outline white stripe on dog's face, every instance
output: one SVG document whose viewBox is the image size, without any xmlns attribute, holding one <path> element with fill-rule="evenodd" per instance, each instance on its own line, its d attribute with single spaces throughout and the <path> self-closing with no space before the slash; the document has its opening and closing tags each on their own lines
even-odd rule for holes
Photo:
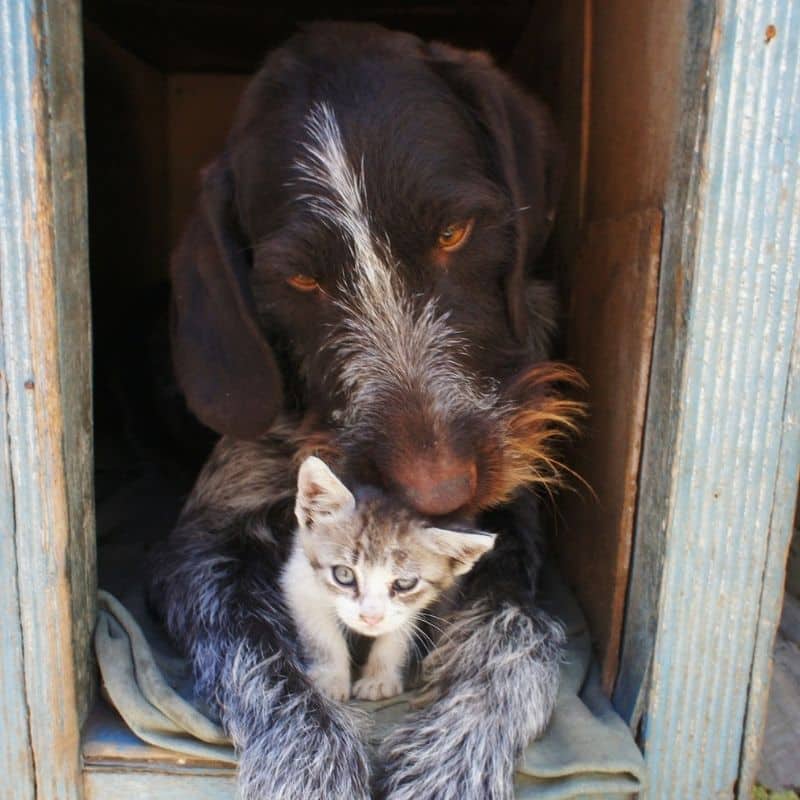
<svg viewBox="0 0 800 800">
<path fill-rule="evenodd" d="M 355 268 L 341 279 L 339 305 L 345 319 L 333 343 L 342 361 L 335 367 L 339 383 L 347 398 L 347 419 L 353 421 L 381 408 L 383 401 L 399 392 L 414 394 L 443 424 L 462 411 L 491 411 L 497 404 L 496 392 L 479 391 L 475 379 L 461 368 L 457 359 L 466 344 L 448 323 L 447 314 L 438 314 L 433 298 L 416 310 L 403 284 L 389 242 L 373 230 L 367 205 L 363 168 L 354 169 L 344 148 L 341 131 L 331 107 L 324 103 L 313 106 L 305 124 L 309 139 L 304 145 L 304 156 L 294 164 L 299 173 L 316 191 L 304 193 L 299 199 L 307 203 L 326 226 L 341 231 L 350 248 Z"/>
<path fill-rule="evenodd" d="M 358 292 L 365 303 L 376 304 L 394 293 L 392 271 L 387 263 L 389 253 L 379 253 L 371 230 L 367 210 L 362 167 L 358 173 L 351 167 L 342 141 L 341 132 L 332 109 L 325 103 L 315 105 L 307 117 L 306 128 L 310 140 L 305 145 L 306 158 L 297 162 L 296 166 L 307 181 L 318 186 L 322 190 L 322 194 L 305 194 L 301 199 L 307 201 L 325 223 L 338 228 L 345 234 L 352 251 L 358 275 L 351 288 Z"/>
</svg>

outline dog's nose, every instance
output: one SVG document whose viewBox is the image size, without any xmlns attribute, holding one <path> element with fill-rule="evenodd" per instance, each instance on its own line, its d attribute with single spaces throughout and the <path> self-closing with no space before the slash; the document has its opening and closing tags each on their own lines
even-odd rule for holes
<svg viewBox="0 0 800 800">
<path fill-rule="evenodd" d="M 384 613 L 372 613 L 374 614 L 360 613 L 360 619 L 368 625 L 376 625 L 383 621 L 384 617 Z"/>
<path fill-rule="evenodd" d="M 421 513 L 434 516 L 443 515 L 459 510 L 471 501 L 477 488 L 477 469 L 475 461 L 460 459 L 450 455 L 433 460 L 425 458 L 412 460 L 403 463 L 396 468 L 394 478 L 406 501 L 416 510 Z"/>
</svg>

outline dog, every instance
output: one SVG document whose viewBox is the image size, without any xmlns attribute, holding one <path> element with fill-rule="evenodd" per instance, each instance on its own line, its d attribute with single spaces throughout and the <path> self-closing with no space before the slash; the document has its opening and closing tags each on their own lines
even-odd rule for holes
<svg viewBox="0 0 800 800">
<path fill-rule="evenodd" d="M 192 658 L 200 692 L 216 705 L 240 755 L 239 789 L 245 799 L 368 798 L 374 793 L 392 800 L 506 800 L 513 796 L 513 764 L 527 741 L 543 732 L 553 710 L 564 633 L 536 604 L 542 525 L 535 487 L 558 481 L 555 442 L 575 426 L 581 407 L 563 395 L 562 385 L 578 381 L 571 369 L 546 358 L 555 318 L 551 289 L 535 277 L 535 266 L 552 226 L 563 173 L 563 156 L 546 110 L 494 66 L 488 56 L 365 24 L 321 23 L 308 26 L 268 56 L 244 94 L 224 149 L 204 173 L 198 206 L 172 259 L 172 349 L 175 371 L 191 412 L 222 437 L 202 472 L 178 524 L 155 562 L 153 590 L 171 633 Z M 442 641 L 425 659 L 426 705 L 416 710 L 382 743 L 374 775 L 355 712 L 320 695 L 303 675 L 303 661 L 277 583 L 288 544 L 296 467 L 306 454 L 319 452 L 350 482 L 377 483 L 417 512 L 440 522 L 474 520 L 500 533 L 495 549 L 472 570 Z"/>
</svg>

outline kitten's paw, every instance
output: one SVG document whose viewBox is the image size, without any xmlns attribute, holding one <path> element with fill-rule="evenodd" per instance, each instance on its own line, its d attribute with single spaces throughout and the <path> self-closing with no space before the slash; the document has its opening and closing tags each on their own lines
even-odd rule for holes
<svg viewBox="0 0 800 800">
<path fill-rule="evenodd" d="M 394 673 L 385 673 L 372 676 L 365 676 L 356 681 L 353 686 L 353 696 L 359 699 L 370 700 L 377 700 L 392 697 L 402 693 L 403 689 L 402 677 Z"/>
<path fill-rule="evenodd" d="M 351 693 L 350 677 L 348 673 L 344 673 L 333 668 L 325 667 L 318 667 L 310 670 L 310 677 L 318 689 L 324 694 L 336 701 L 345 701 L 350 699 Z"/>
</svg>

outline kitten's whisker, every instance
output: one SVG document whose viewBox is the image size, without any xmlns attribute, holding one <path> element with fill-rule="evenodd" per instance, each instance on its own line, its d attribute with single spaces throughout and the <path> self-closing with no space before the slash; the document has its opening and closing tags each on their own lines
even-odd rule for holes
<svg viewBox="0 0 800 800">
<path fill-rule="evenodd" d="M 449 625 L 449 621 L 444 618 L 424 610 L 417 613 L 418 615 L 424 617 L 426 622 L 429 624 L 434 625 L 434 621 L 442 623 L 442 625 L 447 626 Z M 444 632 L 443 628 L 439 626 L 436 626 L 437 630 Z"/>
<path fill-rule="evenodd" d="M 425 633 L 420 627 L 416 619 L 412 619 L 409 625 L 411 632 L 411 639 L 416 643 L 418 639 L 424 637 L 428 638 Z"/>
<path fill-rule="evenodd" d="M 414 624 L 412 628 L 416 637 L 423 640 L 423 644 L 431 648 L 435 646 L 434 642 L 429 635 L 416 624 Z"/>
<path fill-rule="evenodd" d="M 430 626 L 434 631 L 436 635 L 435 638 L 426 632 L 425 634 L 432 647 L 436 646 L 441 642 L 447 639 L 449 635 L 446 630 L 437 627 L 426 621 L 425 624 Z"/>
<path fill-rule="evenodd" d="M 421 662 L 424 656 L 418 643 L 416 639 L 413 636 L 410 641 L 413 649 L 413 653 L 417 662 Z"/>
<path fill-rule="evenodd" d="M 436 643 L 430 635 L 420 627 L 419 623 L 415 618 L 410 625 L 416 637 L 423 639 L 423 643 L 429 648 L 429 652 L 436 648 Z"/>
<path fill-rule="evenodd" d="M 420 632 L 416 623 L 416 620 L 412 619 L 409 626 L 410 630 L 410 634 L 408 638 L 411 648 L 413 648 L 413 654 L 417 663 L 421 663 L 425 656 L 418 639 L 418 635 Z"/>
<path fill-rule="evenodd" d="M 450 634 L 448 630 L 449 624 L 447 620 L 429 612 L 422 611 L 416 613 L 424 618 L 423 621 L 437 632 L 441 638 L 437 643 L 433 644 L 434 648 L 440 642 L 450 640 Z M 436 624 L 433 620 L 436 620 L 442 623 L 442 626 Z"/>
</svg>

